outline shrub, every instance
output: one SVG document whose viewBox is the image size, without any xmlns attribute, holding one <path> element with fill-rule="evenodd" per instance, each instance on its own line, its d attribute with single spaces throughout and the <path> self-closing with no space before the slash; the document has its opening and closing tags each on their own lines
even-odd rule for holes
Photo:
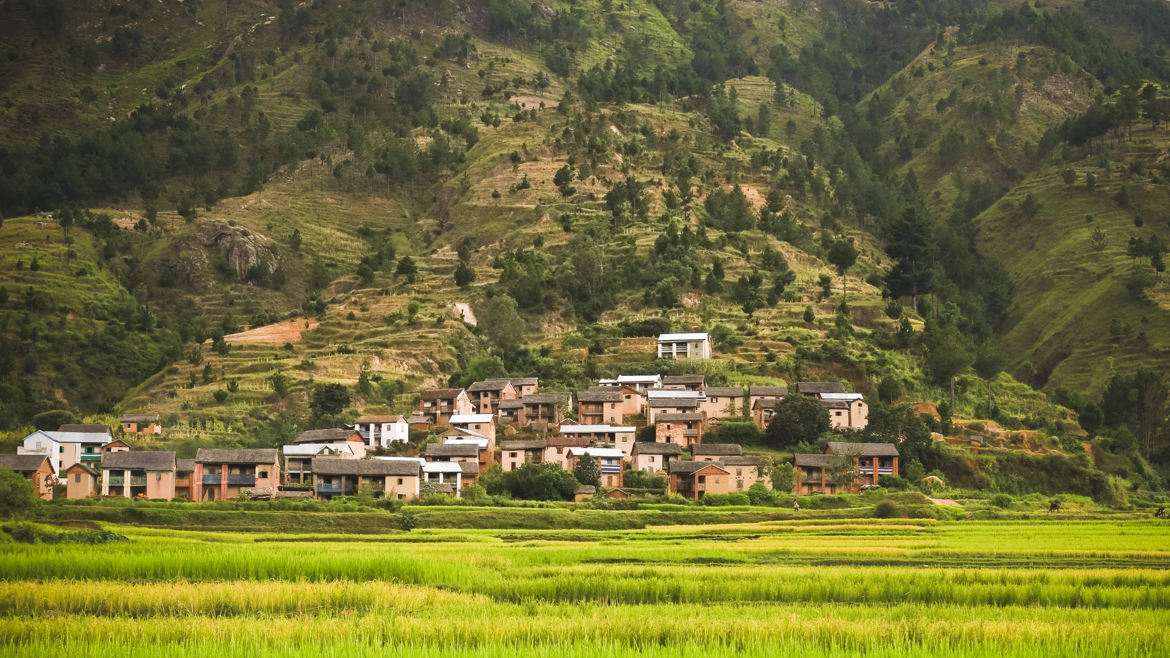
<svg viewBox="0 0 1170 658">
<path fill-rule="evenodd" d="M 414 514 L 409 510 L 404 510 L 400 516 L 399 526 L 401 530 L 408 532 L 412 531 L 416 526 L 416 520 Z"/>
<path fill-rule="evenodd" d="M 1004 508 L 1008 508 L 1013 503 L 1014 499 L 1008 494 L 999 493 L 994 495 L 991 499 L 991 504 L 997 507 Z"/>
<path fill-rule="evenodd" d="M 881 500 L 874 508 L 874 516 L 878 518 L 893 518 L 899 516 L 900 512 L 899 506 L 894 501 L 888 500 Z"/>
<path fill-rule="evenodd" d="M 909 488 L 910 482 L 904 478 L 892 475 L 879 475 L 879 486 L 883 488 L 899 491 L 903 491 Z"/>
</svg>

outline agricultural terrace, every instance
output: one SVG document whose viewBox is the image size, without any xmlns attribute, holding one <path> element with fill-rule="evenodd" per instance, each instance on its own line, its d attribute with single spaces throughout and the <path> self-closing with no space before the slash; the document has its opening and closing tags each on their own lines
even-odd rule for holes
<svg viewBox="0 0 1170 658">
<path fill-rule="evenodd" d="M 98 545 L 0 543 L 0 654 L 8 656 L 80 655 L 479 656 L 735 655 L 1000 656 L 1156 656 L 1170 653 L 1170 526 L 1156 520 L 975 521 L 810 519 L 711 527 L 683 526 L 621 531 L 428 529 L 377 535 L 303 535 L 220 533 L 105 526 L 130 540 Z"/>
</svg>

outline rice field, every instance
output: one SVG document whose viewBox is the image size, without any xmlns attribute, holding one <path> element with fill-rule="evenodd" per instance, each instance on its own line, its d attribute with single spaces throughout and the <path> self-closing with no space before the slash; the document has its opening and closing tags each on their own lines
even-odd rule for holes
<svg viewBox="0 0 1170 658">
<path fill-rule="evenodd" d="M 109 526 L 132 541 L 102 545 L 0 543 L 0 655 L 187 656 L 205 655 L 300 656 L 432 655 L 511 656 L 709 655 L 784 656 L 1155 656 L 1170 654 L 1170 526 L 1153 520 L 1030 522 L 824 520 L 773 522 L 714 528 L 686 526 L 626 531 L 428 530 L 382 535 L 297 535 L 200 532 Z"/>
</svg>

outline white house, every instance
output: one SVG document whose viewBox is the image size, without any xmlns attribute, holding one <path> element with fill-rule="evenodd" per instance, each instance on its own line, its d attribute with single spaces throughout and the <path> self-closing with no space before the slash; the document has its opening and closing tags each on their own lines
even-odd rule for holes
<svg viewBox="0 0 1170 658">
<path fill-rule="evenodd" d="M 92 431 L 53 431 L 37 430 L 25 437 L 21 445 L 17 449 L 17 454 L 32 455 L 44 455 L 48 457 L 55 473 L 60 474 L 74 464 L 81 463 L 97 469 L 102 459 L 102 447 L 113 440 L 108 428 L 100 429 L 95 425 Z"/>
<path fill-rule="evenodd" d="M 658 358 L 673 359 L 709 359 L 711 355 L 711 343 L 709 333 L 685 333 L 661 334 L 658 339 Z"/>
<path fill-rule="evenodd" d="M 359 417 L 355 422 L 354 428 L 362 437 L 368 446 L 386 448 L 395 442 L 406 442 L 409 438 L 409 425 L 401 415 L 372 415 Z"/>
<path fill-rule="evenodd" d="M 627 386 L 638 391 L 644 391 L 650 388 L 657 388 L 661 386 L 663 378 L 659 375 L 620 375 L 615 379 L 599 379 L 599 386 Z"/>
</svg>

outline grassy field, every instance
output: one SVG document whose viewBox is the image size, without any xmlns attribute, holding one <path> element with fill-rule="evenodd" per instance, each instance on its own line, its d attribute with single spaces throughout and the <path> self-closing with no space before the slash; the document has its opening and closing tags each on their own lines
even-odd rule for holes
<svg viewBox="0 0 1170 658">
<path fill-rule="evenodd" d="M 626 531 L 419 530 L 376 536 L 207 533 L 109 526 L 132 541 L 99 546 L 0 544 L 0 652 L 14 657 L 68 651 L 88 655 L 205 655 L 212 652 L 259 655 L 517 655 L 695 655 L 713 652 L 758 655 L 1132 656 L 1165 654 L 1170 645 L 1166 629 L 1170 599 L 1168 525 L 1150 521 L 941 522 L 918 520 L 807 520 L 711 527 L 685 526 Z"/>
</svg>

